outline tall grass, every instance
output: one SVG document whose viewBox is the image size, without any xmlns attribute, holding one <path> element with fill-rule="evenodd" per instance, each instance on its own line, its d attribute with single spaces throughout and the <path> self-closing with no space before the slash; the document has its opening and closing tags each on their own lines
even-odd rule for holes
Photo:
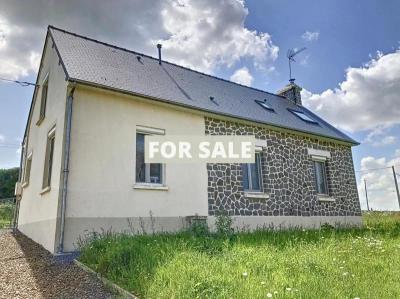
<svg viewBox="0 0 400 299">
<path fill-rule="evenodd" d="M 142 298 L 333 298 L 400 298 L 400 214 L 372 213 L 364 216 L 366 225 L 361 229 L 339 229 L 272 231 L 258 231 L 251 233 L 240 233 L 232 236 L 218 235 L 196 236 L 188 232 L 172 234 L 137 236 L 106 234 L 93 240 L 82 248 L 80 260 L 116 283 Z"/>
<path fill-rule="evenodd" d="M 0 228 L 10 227 L 11 225 L 14 212 L 14 204 L 10 203 L 0 203 Z"/>
</svg>

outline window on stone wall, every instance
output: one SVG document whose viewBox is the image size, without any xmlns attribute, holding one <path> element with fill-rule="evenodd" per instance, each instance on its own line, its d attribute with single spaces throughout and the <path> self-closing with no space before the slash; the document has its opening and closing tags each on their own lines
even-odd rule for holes
<svg viewBox="0 0 400 299">
<path fill-rule="evenodd" d="M 243 182 L 243 186 L 245 191 L 260 192 L 262 191 L 261 174 L 261 158 L 260 153 L 256 153 L 255 156 L 255 163 L 242 164 Z"/>
<path fill-rule="evenodd" d="M 326 174 L 326 167 L 325 162 L 319 161 L 314 161 L 315 179 L 317 194 L 328 195 L 327 179 Z"/>
</svg>

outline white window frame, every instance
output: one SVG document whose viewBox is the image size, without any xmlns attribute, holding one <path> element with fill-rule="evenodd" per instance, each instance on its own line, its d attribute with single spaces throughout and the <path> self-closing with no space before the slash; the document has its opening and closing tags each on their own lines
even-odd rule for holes
<svg viewBox="0 0 400 299">
<path fill-rule="evenodd" d="M 33 151 L 30 151 L 26 158 L 24 162 L 23 177 L 22 187 L 25 187 L 29 185 L 31 168 L 32 164 Z"/>
<path fill-rule="evenodd" d="M 149 189 L 158 190 L 168 190 L 168 187 L 166 185 L 166 169 L 165 164 L 161 163 L 156 163 L 161 165 L 161 183 L 141 182 L 136 182 L 136 142 L 137 142 L 136 138 L 137 134 L 150 135 L 165 135 L 165 130 L 157 128 L 144 126 L 140 125 L 137 125 L 135 135 L 135 156 L 134 179 L 134 189 L 141 189 L 145 190 Z M 150 164 L 145 162 L 145 178 L 148 178 L 150 175 Z"/>
<path fill-rule="evenodd" d="M 49 71 L 45 76 L 40 86 L 40 101 L 39 112 L 39 116 L 38 120 L 36 124 L 39 126 L 45 118 L 46 116 L 46 111 L 48 99 L 49 77 Z M 46 86 L 46 95 L 44 100 L 43 90 L 43 87 Z"/>
<path fill-rule="evenodd" d="M 257 190 L 252 189 L 251 171 L 251 167 L 250 164 L 252 163 L 245 163 L 245 164 L 247 168 L 248 179 L 249 185 L 249 189 L 244 189 L 244 192 L 247 193 L 263 193 L 263 188 L 262 169 L 261 153 L 262 154 L 261 148 L 257 147 L 255 149 L 255 153 L 259 155 L 259 159 L 257 162 L 256 156 L 255 159 L 255 163 L 257 163 L 259 160 L 258 170 L 259 168 L 259 182 L 260 188 L 261 189 Z M 244 181 L 244 176 L 243 178 L 243 183 Z"/>
<path fill-rule="evenodd" d="M 335 201 L 335 199 L 330 197 L 329 187 L 328 183 L 327 170 L 326 164 L 327 160 L 331 158 L 331 155 L 329 151 L 316 149 L 312 148 L 308 148 L 307 151 L 308 155 L 311 156 L 311 157 L 313 164 L 314 182 L 318 199 L 320 201 Z M 317 180 L 316 166 L 315 165 L 316 162 L 319 162 L 323 164 L 323 175 L 326 193 L 318 193 Z"/>
<path fill-rule="evenodd" d="M 324 196 L 328 197 L 329 196 L 329 192 L 327 179 L 326 162 L 327 161 L 323 160 L 313 159 L 313 163 L 315 179 L 315 186 L 317 193 L 318 196 Z M 317 163 L 321 163 L 322 167 L 322 177 L 323 179 L 326 192 L 327 193 L 319 193 L 318 190 L 317 173 L 317 169 L 316 165 Z"/>
<path fill-rule="evenodd" d="M 56 128 L 54 125 L 49 131 L 46 137 L 46 144 L 45 153 L 44 166 L 43 175 L 42 186 L 42 190 L 41 194 L 45 193 L 49 191 L 50 191 L 51 186 L 51 182 L 53 175 L 53 171 L 52 171 L 54 164 L 54 153 L 56 132 Z M 54 140 L 53 152 L 51 152 L 50 143 L 53 138 Z M 50 166 L 50 164 L 50 157 L 52 162 Z"/>
</svg>

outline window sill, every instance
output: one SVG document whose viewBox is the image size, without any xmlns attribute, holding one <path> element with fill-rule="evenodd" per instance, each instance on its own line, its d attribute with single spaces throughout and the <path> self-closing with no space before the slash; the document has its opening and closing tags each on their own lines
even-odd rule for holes
<svg viewBox="0 0 400 299">
<path fill-rule="evenodd" d="M 269 194 L 262 192 L 253 192 L 245 191 L 244 194 L 245 197 L 251 199 L 269 199 Z"/>
<path fill-rule="evenodd" d="M 327 195 L 317 195 L 317 198 L 319 202 L 334 202 L 336 201 L 335 198 L 333 198 Z"/>
<path fill-rule="evenodd" d="M 51 187 L 49 186 L 44 188 L 43 188 L 40 193 L 40 195 L 42 195 L 50 191 L 51 189 Z"/>
<path fill-rule="evenodd" d="M 22 183 L 21 187 L 24 188 L 26 188 L 29 184 L 29 182 L 25 182 L 23 183 Z"/>
<path fill-rule="evenodd" d="M 160 184 L 142 183 L 137 183 L 133 185 L 133 189 L 148 190 L 166 191 L 170 190 L 169 189 L 168 186 L 167 186 Z"/>
</svg>

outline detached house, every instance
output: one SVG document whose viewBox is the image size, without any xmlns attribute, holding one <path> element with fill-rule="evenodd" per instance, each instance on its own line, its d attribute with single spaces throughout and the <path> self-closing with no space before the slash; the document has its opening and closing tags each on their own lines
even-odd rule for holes
<svg viewBox="0 0 400 299">
<path fill-rule="evenodd" d="M 105 229 L 124 231 L 142 226 L 160 231 L 175 231 L 185 227 L 193 216 L 201 216 L 212 228 L 218 211 L 225 211 L 232 216 L 236 227 L 251 229 L 264 226 L 287 227 L 293 226 L 316 227 L 324 223 L 347 225 L 358 225 L 362 222 L 351 151 L 356 142 L 304 107 L 301 102 L 300 87 L 292 82 L 276 94 L 244 86 L 205 74 L 161 60 L 161 46 L 158 58 L 154 58 L 49 26 L 47 34 L 24 138 L 21 180 L 18 190 L 19 199 L 18 229 L 53 253 L 73 251 L 78 237 L 89 231 Z M 252 135 L 256 136 L 256 162 L 252 164 L 144 164 L 144 138 L 145 134 L 180 135 Z"/>
</svg>

